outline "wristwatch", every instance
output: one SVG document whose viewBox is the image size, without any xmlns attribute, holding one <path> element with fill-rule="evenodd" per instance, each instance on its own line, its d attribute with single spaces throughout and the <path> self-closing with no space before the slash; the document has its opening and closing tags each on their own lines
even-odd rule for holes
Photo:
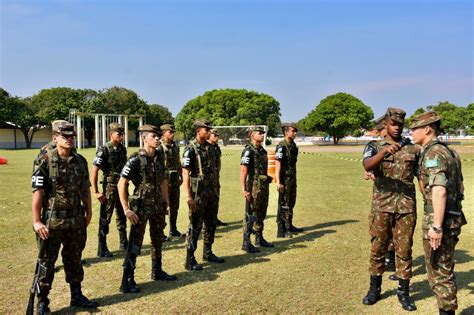
<svg viewBox="0 0 474 315">
<path fill-rule="evenodd" d="M 441 231 L 443 231 L 441 227 L 438 227 L 432 226 L 433 231 L 438 234 L 441 233 L 443 232 Z"/>
</svg>

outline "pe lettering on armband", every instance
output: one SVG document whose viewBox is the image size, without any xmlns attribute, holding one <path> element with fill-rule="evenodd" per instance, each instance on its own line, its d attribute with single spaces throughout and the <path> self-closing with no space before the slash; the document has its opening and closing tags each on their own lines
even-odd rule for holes
<svg viewBox="0 0 474 315">
<path fill-rule="evenodd" d="M 190 158 L 188 157 L 184 157 L 182 160 L 183 166 L 185 166 L 185 167 L 190 165 Z"/>
<path fill-rule="evenodd" d="M 103 159 L 99 157 L 95 157 L 93 161 L 93 164 L 97 165 L 101 165 L 103 160 L 101 160 Z"/>
<path fill-rule="evenodd" d="M 242 157 L 241 160 L 241 164 L 246 165 L 248 165 L 250 161 L 250 156 L 249 158 L 250 152 L 251 151 L 245 151 L 245 152 Z"/>
<path fill-rule="evenodd" d="M 276 159 L 281 159 L 283 158 L 283 154 L 282 149 L 279 149 L 276 154 Z"/>
<path fill-rule="evenodd" d="M 122 171 L 122 176 L 128 176 L 130 171 L 130 167 L 129 166 L 125 166 Z"/>
<path fill-rule="evenodd" d="M 44 185 L 44 177 L 42 176 L 32 176 L 32 186 L 35 187 L 40 188 L 38 187 L 43 187 Z"/>
</svg>

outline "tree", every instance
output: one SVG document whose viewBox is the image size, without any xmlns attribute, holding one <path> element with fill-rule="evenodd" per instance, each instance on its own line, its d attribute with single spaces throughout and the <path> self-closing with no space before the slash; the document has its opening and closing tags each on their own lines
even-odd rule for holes
<svg viewBox="0 0 474 315">
<path fill-rule="evenodd" d="M 449 102 L 445 101 L 446 102 L 439 102 L 438 105 L 429 105 L 425 108 L 430 111 L 435 111 L 442 117 L 441 124 L 441 131 L 454 134 L 461 130 L 461 129 L 465 129 L 469 132 L 472 125 L 472 113 L 474 109 L 469 107 L 472 104 L 467 107 L 459 107 Z M 418 108 L 412 116 L 408 120 L 409 124 L 415 118 L 413 117 L 426 111 L 422 108 Z"/>
<path fill-rule="evenodd" d="M 472 103 L 468 105 L 466 109 L 467 109 L 467 127 L 466 131 L 468 134 L 473 135 L 474 133 L 474 103 Z"/>
<path fill-rule="evenodd" d="M 194 137 L 193 121 L 197 119 L 209 119 L 213 125 L 267 125 L 269 128 L 269 135 L 275 135 L 278 131 L 280 124 L 280 106 L 277 100 L 266 94 L 250 91 L 243 89 L 219 89 L 205 92 L 202 96 L 199 96 L 187 102 L 187 103 L 178 114 L 175 121 L 177 128 L 184 133 L 184 135 L 187 139 Z"/>
<path fill-rule="evenodd" d="M 170 112 L 168 108 L 157 104 L 152 104 L 147 106 L 146 113 L 146 121 L 148 124 L 152 124 L 159 127 L 161 125 L 167 123 L 174 123 L 174 119 L 171 112 Z"/>
<path fill-rule="evenodd" d="M 25 141 L 26 148 L 31 148 L 31 145 L 34 134 L 45 127 L 45 125 L 41 123 L 41 119 L 35 114 L 34 108 L 31 104 L 31 99 L 24 99 L 17 97 L 12 97 L 7 91 L 0 87 L 0 121 L 3 121 L 12 123 L 23 133 Z"/>
<path fill-rule="evenodd" d="M 308 132 L 322 131 L 328 134 L 333 138 L 334 144 L 337 144 L 339 140 L 345 136 L 354 132 L 359 129 L 368 129 L 374 116 L 372 109 L 354 96 L 341 92 L 327 97 L 321 101 L 319 105 L 304 118 L 300 121 L 303 131 Z"/>
</svg>

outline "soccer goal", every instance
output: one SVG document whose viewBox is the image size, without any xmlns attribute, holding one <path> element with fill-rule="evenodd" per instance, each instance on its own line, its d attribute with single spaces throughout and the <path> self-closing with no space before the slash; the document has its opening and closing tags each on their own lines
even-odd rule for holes
<svg viewBox="0 0 474 315">
<path fill-rule="evenodd" d="M 262 127 L 265 131 L 263 146 L 266 147 L 266 143 L 268 130 L 268 126 L 264 125 L 246 125 L 242 126 L 212 126 L 212 128 L 218 131 L 220 135 L 220 140 L 224 146 L 229 145 L 245 145 L 248 141 L 248 129 L 251 127 Z"/>
</svg>

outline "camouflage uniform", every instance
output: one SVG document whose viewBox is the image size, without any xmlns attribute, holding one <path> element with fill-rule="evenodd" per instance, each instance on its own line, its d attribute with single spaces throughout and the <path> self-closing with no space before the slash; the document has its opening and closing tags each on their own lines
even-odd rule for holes
<svg viewBox="0 0 474 315">
<path fill-rule="evenodd" d="M 276 151 L 275 159 L 281 163 L 280 177 L 279 179 L 281 184 L 284 185 L 284 189 L 283 193 L 279 193 L 279 209 L 277 217 L 277 221 L 279 225 L 279 232 L 280 236 L 288 231 L 293 231 L 295 232 L 299 229 L 292 229 L 293 210 L 296 202 L 297 190 L 296 167 L 298 156 L 298 148 L 294 141 L 290 143 L 283 139 L 276 147 Z"/>
<path fill-rule="evenodd" d="M 161 145 L 157 149 L 164 158 L 166 176 L 168 180 L 168 185 L 170 225 L 170 236 L 178 236 L 177 224 L 177 220 L 180 198 L 180 180 L 182 176 L 182 172 L 180 158 L 180 152 L 179 145 L 173 141 L 167 145 L 162 139 Z"/>
<path fill-rule="evenodd" d="M 456 279 L 454 273 L 454 253 L 462 225 L 467 223 L 463 213 L 461 203 L 463 196 L 461 189 L 463 178 L 461 168 L 461 163 L 459 155 L 445 144 L 434 139 L 423 146 L 423 150 L 419 163 L 419 177 L 422 183 L 421 189 L 423 193 L 424 203 L 424 214 L 422 228 L 426 267 L 431 288 L 436 297 L 439 309 L 447 311 L 455 311 L 457 307 L 457 295 Z M 446 188 L 446 205 L 444 218 L 442 226 L 443 234 L 440 247 L 434 252 L 431 246 L 428 232 L 433 226 L 433 215 L 432 190 L 434 186 L 442 186 Z M 439 116 L 432 112 L 428 112 L 415 117 L 410 128 L 415 128 L 424 126 L 439 120 Z"/>
<path fill-rule="evenodd" d="M 107 248 L 106 243 L 106 236 L 109 231 L 109 227 L 114 209 L 116 210 L 116 225 L 119 232 L 121 247 L 126 248 L 127 246 L 126 231 L 126 222 L 127 220 L 122 207 L 118 193 L 117 186 L 118 181 L 120 178 L 120 173 L 124 166 L 127 160 L 127 149 L 121 144 L 115 147 L 112 142 L 107 142 L 106 144 L 98 149 L 92 164 L 102 170 L 103 174 L 103 178 L 102 182 L 103 186 L 103 193 L 106 198 L 106 203 L 101 205 L 100 209 L 99 230 L 99 246 L 98 255 L 102 257 L 101 252 Z"/>
<path fill-rule="evenodd" d="M 384 271 L 384 262 L 390 240 L 393 239 L 396 255 L 396 274 L 399 279 L 410 279 L 412 275 L 412 254 L 413 234 L 416 223 L 416 205 L 415 186 L 413 182 L 415 172 L 420 151 L 416 146 L 410 143 L 404 146 L 393 155 L 386 156 L 378 168 L 374 170 L 375 179 L 372 202 L 372 209 L 369 215 L 370 231 L 372 246 L 371 250 L 369 271 L 371 275 L 381 275 Z M 364 151 L 364 159 L 371 157 L 393 143 L 387 139 L 367 145 Z"/>
<path fill-rule="evenodd" d="M 222 153 L 220 148 L 218 144 L 215 144 L 210 144 L 210 153 L 211 163 L 214 175 L 213 176 L 212 186 L 214 190 L 214 193 L 216 201 L 212 204 L 216 207 L 211 210 L 215 218 L 216 226 L 218 221 L 218 215 L 220 195 L 220 181 L 221 159 Z"/>
</svg>

